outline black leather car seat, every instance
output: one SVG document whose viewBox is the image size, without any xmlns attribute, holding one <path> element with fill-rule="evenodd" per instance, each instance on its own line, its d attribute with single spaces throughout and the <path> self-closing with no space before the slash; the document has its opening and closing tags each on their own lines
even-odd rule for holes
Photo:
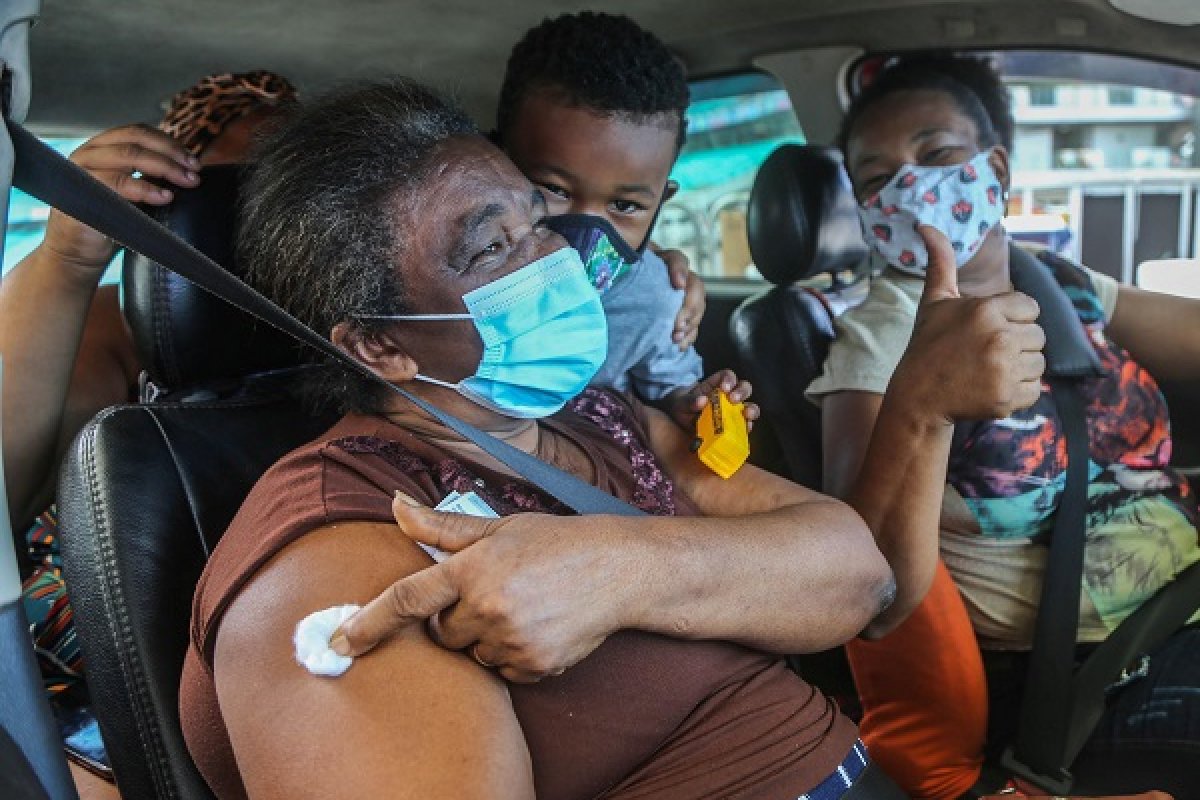
<svg viewBox="0 0 1200 800">
<path fill-rule="evenodd" d="M 775 150 L 759 168 L 750 196 L 747 219 L 749 245 L 756 267 L 774 287 L 745 300 L 730 318 L 730 334 L 736 348 L 741 371 L 754 387 L 754 399 L 762 409 L 762 423 L 755 423 L 757 463 L 811 488 L 821 489 L 821 430 L 818 410 L 803 397 L 808 384 L 820 374 L 833 335 L 834 308 L 844 308 L 848 302 L 836 294 L 856 277 L 869 252 L 862 238 L 854 197 L 838 150 L 832 147 L 786 144 Z M 831 291 L 822 292 L 802 283 L 824 274 L 830 276 Z"/>
<path fill-rule="evenodd" d="M 294 340 L 141 255 L 129 251 L 126 256 L 122 279 L 123 305 L 137 351 L 156 394 L 206 386 L 210 392 L 220 393 L 223 387 L 234 388 L 246 376 L 298 364 Z M 176 202 L 153 213 L 173 232 L 224 267 L 233 264 L 235 219 L 239 168 L 235 166 L 209 167 L 202 172 L 203 182 L 194 190 L 177 192 Z"/>
<path fill-rule="evenodd" d="M 819 410 L 805 399 L 804 390 L 820 373 L 834 335 L 833 318 L 856 298 L 854 285 L 869 253 L 862 236 L 855 202 L 839 151 L 831 147 L 787 144 L 776 149 L 759 168 L 751 193 L 747 220 L 749 244 L 756 267 L 774 287 L 745 300 L 730 318 L 730 334 L 736 348 L 741 374 L 754 384 L 754 398 L 763 412 L 755 426 L 751 452 L 756 464 L 814 489 L 821 490 L 822 439 Z M 845 709 L 853 712 L 855 689 L 843 647 L 824 652 L 788 657 L 789 666 L 811 683 L 841 700 Z M 824 273 L 825 292 L 810 285 Z"/>
<path fill-rule="evenodd" d="M 179 723 L 178 685 L 187 644 L 193 589 L 208 557 L 254 482 L 275 460 L 331 425 L 332 417 L 307 413 L 289 390 L 302 359 L 290 340 L 141 256 L 129 254 L 124 265 L 125 310 L 149 379 L 151 402 L 112 407 L 86 425 L 68 455 L 59 489 L 64 569 L 86 663 L 88 686 L 119 789 L 126 798 L 212 798 L 187 752 Z M 222 264 L 231 265 L 233 219 L 238 178 L 233 168 L 205 169 L 199 189 L 178 192 L 174 204 L 156 213 L 165 224 Z"/>
</svg>

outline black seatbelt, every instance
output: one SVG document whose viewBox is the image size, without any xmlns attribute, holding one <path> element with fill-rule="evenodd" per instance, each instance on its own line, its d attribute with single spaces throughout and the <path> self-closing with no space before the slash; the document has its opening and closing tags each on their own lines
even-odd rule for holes
<svg viewBox="0 0 1200 800">
<path fill-rule="evenodd" d="M 1086 527 L 1089 452 L 1085 402 L 1079 390 L 1079 380 L 1058 378 L 1050 380 L 1066 443 L 1067 463 L 1064 489 L 1055 518 L 1043 582 L 1016 741 L 1004 756 L 1005 766 L 1056 793 L 1067 794 L 1073 781 L 1067 767 L 1074 759 L 1065 752 L 1071 722 L 1073 698 L 1070 689 L 1074 671 Z"/>
<path fill-rule="evenodd" d="M 1104 711 L 1107 692 L 1139 656 L 1149 653 L 1186 624 L 1200 606 L 1200 562 L 1180 573 L 1122 622 L 1097 648 L 1081 666 L 1074 681 L 1072 719 L 1064 752 L 1064 763 L 1071 763 L 1080 752 Z"/>
<path fill-rule="evenodd" d="M 1002 755 L 1001 764 L 1011 772 L 1057 794 L 1066 794 L 1074 781 L 1068 769 L 1076 753 L 1066 753 L 1069 732 L 1078 728 L 1076 713 L 1085 703 L 1077 704 L 1073 684 L 1075 673 L 1075 655 L 1085 542 L 1089 460 L 1089 436 L 1086 421 L 1086 404 L 1079 386 L 1084 378 L 1101 374 L 1099 359 L 1069 298 L 1045 264 L 1016 245 L 1010 245 L 1010 273 L 1015 288 L 1039 302 L 1038 322 L 1046 334 L 1046 374 L 1060 418 L 1067 451 L 1065 483 L 1052 530 L 1016 738 Z"/>
<path fill-rule="evenodd" d="M 14 121 L 6 120 L 16 157 L 12 185 L 154 261 L 235 306 L 326 355 L 359 374 L 391 389 L 568 507 L 581 514 L 644 515 L 641 510 L 445 412 L 416 395 L 387 382 L 191 246 L 76 165 L 52 150 Z"/>
<path fill-rule="evenodd" d="M 1070 769 L 1104 712 L 1108 691 L 1128 667 L 1182 627 L 1200 606 L 1200 563 L 1190 566 L 1157 592 L 1111 632 L 1076 671 L 1074 658 L 1086 529 L 1087 446 L 1085 408 L 1077 381 L 1058 381 L 1054 383 L 1055 399 L 1063 425 L 1068 451 L 1066 486 L 1054 526 L 1016 738 L 1001 760 L 1006 769 L 1055 794 L 1068 794 L 1074 782 Z"/>
<path fill-rule="evenodd" d="M 1057 795 L 1068 794 L 1074 781 L 1070 768 L 1104 712 L 1108 687 L 1139 657 L 1155 647 L 1186 623 L 1200 604 L 1200 564 L 1188 568 L 1160 590 L 1120 624 L 1076 671 L 1075 656 L 1085 543 L 1089 449 L 1085 399 L 1081 392 L 1081 379 L 1093 373 L 1097 358 L 1065 293 L 1038 261 L 1017 247 L 1012 247 L 1010 261 L 1015 287 L 1037 300 L 1041 308 L 1040 323 L 1047 333 L 1047 369 L 1066 442 L 1068 458 L 1064 490 L 1054 524 L 1015 742 L 1002 755 L 1003 768 Z"/>
</svg>

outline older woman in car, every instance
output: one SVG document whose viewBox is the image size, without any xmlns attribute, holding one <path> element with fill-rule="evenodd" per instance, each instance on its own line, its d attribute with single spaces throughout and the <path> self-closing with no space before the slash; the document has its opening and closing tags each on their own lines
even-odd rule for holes
<svg viewBox="0 0 1200 800">
<path fill-rule="evenodd" d="M 1085 656 L 1145 601 L 1200 557 L 1195 521 L 1196 499 L 1185 478 L 1170 467 L 1170 421 L 1154 378 L 1195 377 L 1200 371 L 1200 302 L 1152 295 L 1045 252 L 1035 254 L 1010 244 L 1002 224 L 1011 177 L 1006 141 L 1012 126 L 1006 90 L 988 66 L 974 60 L 920 58 L 890 68 L 853 102 L 840 137 L 868 236 L 888 267 L 872 283 L 868 299 L 842 319 L 823 373 L 808 390 L 821 404 L 825 432 L 826 486 L 834 495 L 851 496 L 870 480 L 859 466 L 874 437 L 915 319 L 918 330 L 926 260 L 922 242 L 909 232 L 914 219 L 934 225 L 955 242 L 959 289 L 966 298 L 986 298 L 1007 293 L 1041 273 L 1064 292 L 1067 320 L 1076 315 L 1084 356 L 1095 364 L 1081 383 L 1089 447 L 1083 579 L 1079 588 L 1078 659 Z M 936 454 L 949 462 L 948 484 L 941 489 L 940 548 L 949 576 L 915 619 L 901 638 L 853 645 L 850 653 L 865 701 L 864 735 L 914 792 L 937 798 L 958 796 L 977 776 L 985 719 L 992 749 L 1012 741 L 1048 556 L 1042 537 L 1052 531 L 1063 492 L 1067 457 L 1058 388 L 1047 381 L 1029 408 L 1003 418 L 962 425 L 948 451 Z M 1200 630 L 1193 624 L 1178 631 L 1150 656 L 1148 674 L 1111 693 L 1107 710 L 1077 765 L 1089 784 L 1113 791 L 1169 789 L 1179 798 L 1196 797 L 1200 781 Z M 875 708 L 892 708 L 878 739 L 868 734 Z M 987 699 L 975 648 L 977 639 L 985 654 Z M 965 787 L 938 771 L 964 772 Z M 984 706 L 976 716 L 962 711 L 977 701 Z"/>
<path fill-rule="evenodd" d="M 509 443 L 648 512 L 647 517 L 570 516 L 563 506 L 401 397 L 336 367 L 323 373 L 313 391 L 347 413 L 331 431 L 283 459 L 260 480 L 216 549 L 197 590 L 181 699 L 184 730 L 195 761 L 219 797 L 727 797 L 840 797 L 853 785 L 859 798 L 899 796 L 867 760 L 851 724 L 832 703 L 785 668 L 777 654 L 824 649 L 875 625 L 883 631 L 920 598 L 893 599 L 892 573 L 864 521 L 847 506 L 748 466 L 726 482 L 699 464 L 685 431 L 631 397 L 583 388 L 604 357 L 605 320 L 575 251 L 543 224 L 543 198 L 461 112 L 415 84 L 404 82 L 341 94 L 309 108 L 268 144 L 247 188 L 238 254 L 260 288 L 370 370 Z M 956 380 L 983 351 L 1017 384 L 1037 379 L 1018 347 L 1037 310 L 1020 297 L 994 301 L 988 316 L 954 302 L 952 269 L 927 291 L 910 363 L 891 395 L 880 433 L 915 452 L 949 436 L 948 418 L 995 408 L 997 384 Z M 307 614 L 340 604 L 364 604 L 384 596 L 345 628 L 337 650 L 358 652 L 398 628 L 338 678 L 316 677 L 295 662 L 292 631 Z M 944 467 L 887 472 L 880 495 L 907 498 L 916 484 L 941 485 Z M 451 492 L 472 493 L 500 517 L 485 520 L 433 511 Z M 449 551 L 440 564 L 420 544 Z"/>
</svg>

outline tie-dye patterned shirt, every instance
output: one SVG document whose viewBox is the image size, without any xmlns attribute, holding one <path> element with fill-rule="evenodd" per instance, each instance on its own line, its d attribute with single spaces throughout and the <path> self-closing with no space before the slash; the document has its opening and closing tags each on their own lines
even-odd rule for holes
<svg viewBox="0 0 1200 800">
<path fill-rule="evenodd" d="M 1103 375 L 1083 381 L 1090 449 L 1087 525 L 1083 588 L 1109 631 L 1159 588 L 1200 557 L 1197 541 L 1195 498 L 1185 478 L 1168 466 L 1171 454 L 1170 422 L 1165 401 L 1152 377 L 1106 336 L 1104 310 L 1087 274 L 1079 267 L 1050 253 L 1038 255 L 1070 298 L 1101 361 Z M 1066 445 L 1049 386 L 1043 382 L 1042 397 L 1030 408 L 1002 420 L 958 426 L 951 454 L 948 481 L 966 501 L 985 536 L 1002 539 L 1038 537 L 1051 531 L 1065 481 Z"/>
<path fill-rule="evenodd" d="M 1172 446 L 1166 405 L 1152 378 L 1105 336 L 1105 319 L 1113 314 L 1118 286 L 1112 279 L 1044 253 L 1038 255 L 1067 291 L 1097 350 L 1105 374 L 1086 385 L 1091 443 L 1088 537 L 1080 602 L 1079 641 L 1099 641 L 1157 588 L 1200 557 L 1195 526 L 1195 499 L 1185 480 L 1167 466 Z M 1028 649 L 1032 638 L 1046 557 L 1040 534 L 1049 533 L 1065 479 L 1065 449 L 1054 404 L 1046 394 L 1033 408 L 999 422 L 960 426 L 956 433 L 948 478 L 973 513 L 979 532 L 944 529 L 941 538 L 941 555 L 959 587 L 982 647 Z M 837 332 L 821 374 L 809 387 L 805 396 L 819 405 L 825 396 L 843 391 L 883 393 L 909 339 L 924 282 L 888 269 L 871 283 L 866 300 L 837 318 Z M 1014 245 L 1012 258 L 1029 257 Z"/>
</svg>

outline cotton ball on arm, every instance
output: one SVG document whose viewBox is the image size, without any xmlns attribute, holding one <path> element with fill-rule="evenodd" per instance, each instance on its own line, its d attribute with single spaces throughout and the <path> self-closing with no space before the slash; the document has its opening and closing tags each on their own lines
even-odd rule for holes
<svg viewBox="0 0 1200 800">
<path fill-rule="evenodd" d="M 293 637 L 296 661 L 314 675 L 337 677 L 343 674 L 352 664 L 353 658 L 339 655 L 330 647 L 330 640 L 340 625 L 362 607 L 350 604 L 333 607 L 315 612 L 307 616 L 297 624 Z"/>
</svg>

